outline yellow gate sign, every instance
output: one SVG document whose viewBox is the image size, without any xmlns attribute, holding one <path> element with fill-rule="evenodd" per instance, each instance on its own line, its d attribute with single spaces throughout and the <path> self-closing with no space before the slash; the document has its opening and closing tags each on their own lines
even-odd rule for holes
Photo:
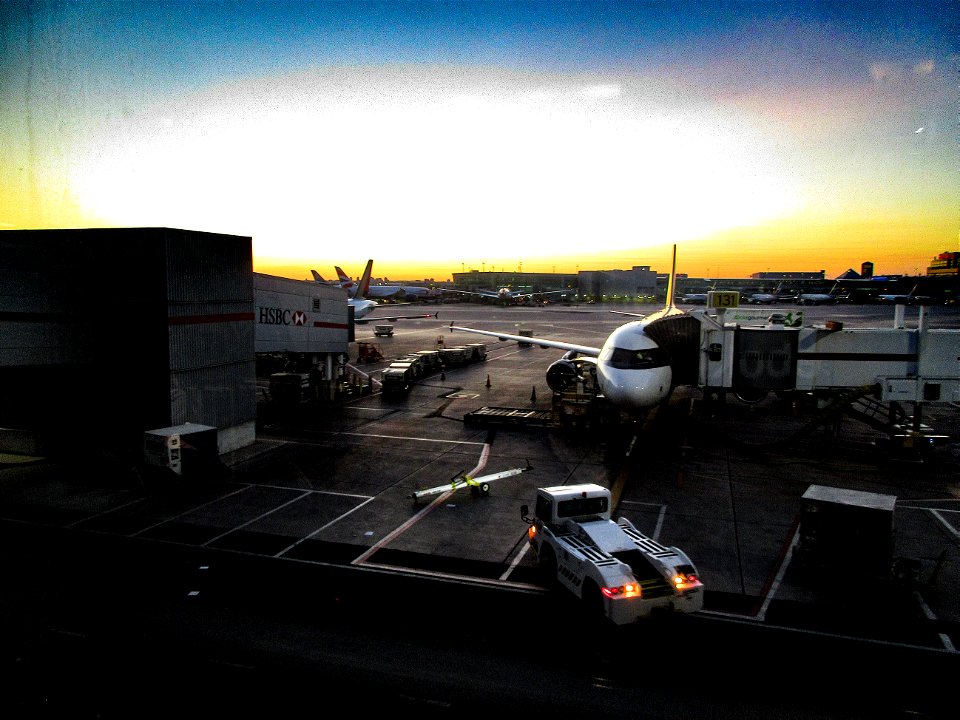
<svg viewBox="0 0 960 720">
<path fill-rule="evenodd" d="M 722 309 L 738 308 L 740 295 L 739 291 L 708 291 L 707 305 L 711 308 Z"/>
</svg>

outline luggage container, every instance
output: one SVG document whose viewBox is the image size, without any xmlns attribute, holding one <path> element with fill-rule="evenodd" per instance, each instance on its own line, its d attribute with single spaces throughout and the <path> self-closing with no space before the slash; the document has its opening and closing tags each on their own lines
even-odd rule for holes
<svg viewBox="0 0 960 720">
<path fill-rule="evenodd" d="M 894 512 L 897 496 L 817 485 L 810 485 L 802 497 L 798 545 L 793 555 L 802 565 L 840 569 L 873 576 L 888 576 L 891 568 L 894 545 Z"/>
</svg>

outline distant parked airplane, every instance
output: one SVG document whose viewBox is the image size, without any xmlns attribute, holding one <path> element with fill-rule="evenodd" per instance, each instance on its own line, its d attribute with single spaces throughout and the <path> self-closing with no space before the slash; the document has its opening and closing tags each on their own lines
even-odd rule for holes
<svg viewBox="0 0 960 720">
<path fill-rule="evenodd" d="M 837 296 L 831 292 L 832 293 L 800 293 L 797 297 L 797 305 L 814 305 L 835 303 L 837 300 Z"/>
<path fill-rule="evenodd" d="M 787 301 L 797 300 L 799 296 L 792 294 L 785 294 L 781 293 L 782 282 L 777 285 L 772 293 L 753 293 L 746 298 L 746 302 L 753 304 L 772 304 Z"/>
<path fill-rule="evenodd" d="M 439 313 L 432 313 L 412 315 L 402 315 L 381 313 L 376 317 L 369 317 L 376 309 L 390 310 L 385 306 L 381 306 L 378 302 L 367 297 L 372 270 L 373 260 L 368 259 L 364 272 L 359 281 L 354 282 L 347 277 L 345 283 L 343 277 L 340 278 L 340 284 L 347 292 L 349 306 L 354 308 L 354 322 L 362 324 L 372 320 L 378 320 L 395 321 L 401 319 L 412 319 L 437 318 Z M 311 271 L 317 283 L 324 281 L 316 271 Z M 338 267 L 338 276 L 342 273 Z"/>
<path fill-rule="evenodd" d="M 480 290 L 474 291 L 457 290 L 451 289 L 445 290 L 445 292 L 463 294 L 475 296 L 486 299 L 495 300 L 503 304 L 515 304 L 547 295 L 565 295 L 574 293 L 574 290 L 554 290 L 535 292 L 528 292 L 514 291 L 507 287 L 503 287 L 495 291 Z"/>
<path fill-rule="evenodd" d="M 929 296 L 917 295 L 916 292 L 919 285 L 915 285 L 908 293 L 902 294 L 878 294 L 876 297 L 877 302 L 884 303 L 923 304 L 927 304 L 933 299 Z"/>
<path fill-rule="evenodd" d="M 439 291 L 427 287 L 408 285 L 380 285 L 370 284 L 364 296 L 368 299 L 388 299 L 392 300 L 411 299 L 419 299 L 431 297 L 439 297 Z M 355 282 L 338 266 L 334 267 L 342 287 L 352 286 Z"/>
</svg>

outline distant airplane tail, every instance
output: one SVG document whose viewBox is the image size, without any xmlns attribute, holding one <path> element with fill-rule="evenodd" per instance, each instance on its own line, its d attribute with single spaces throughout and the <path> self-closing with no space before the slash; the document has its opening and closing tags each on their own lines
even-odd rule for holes
<svg viewBox="0 0 960 720">
<path fill-rule="evenodd" d="M 353 298 L 357 297 L 358 286 L 339 266 L 335 266 L 335 271 L 337 275 L 340 287 L 346 290 L 349 298 Z"/>
<path fill-rule="evenodd" d="M 372 271 L 373 260 L 369 259 L 364 270 L 363 274 L 360 279 L 354 292 L 357 297 L 367 298 L 369 290 Z"/>
<path fill-rule="evenodd" d="M 667 311 L 674 309 L 674 297 L 676 282 L 676 257 L 677 247 L 674 243 L 672 250 L 672 259 L 671 270 L 668 278 L 666 292 L 666 304 L 664 310 Z"/>
<path fill-rule="evenodd" d="M 315 270 L 311 270 L 311 272 L 315 281 L 319 283 L 326 283 L 325 279 Z"/>
</svg>

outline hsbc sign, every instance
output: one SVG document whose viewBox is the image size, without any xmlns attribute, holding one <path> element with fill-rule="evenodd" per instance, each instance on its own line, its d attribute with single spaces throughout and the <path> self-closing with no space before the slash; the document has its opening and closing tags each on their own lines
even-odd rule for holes
<svg viewBox="0 0 960 720">
<path fill-rule="evenodd" d="M 258 324 L 306 326 L 307 322 L 307 317 L 305 312 L 300 310 L 293 310 L 276 307 L 264 307 L 262 306 L 258 308 L 259 312 Z"/>
<path fill-rule="evenodd" d="M 249 308 L 246 332 L 253 331 L 255 353 L 302 353 L 315 356 L 317 362 L 322 357 L 325 363 L 327 355 L 348 353 L 352 330 L 349 321 L 349 310 L 342 288 L 322 285 L 311 281 L 302 281 L 254 273 L 254 300 Z"/>
</svg>

